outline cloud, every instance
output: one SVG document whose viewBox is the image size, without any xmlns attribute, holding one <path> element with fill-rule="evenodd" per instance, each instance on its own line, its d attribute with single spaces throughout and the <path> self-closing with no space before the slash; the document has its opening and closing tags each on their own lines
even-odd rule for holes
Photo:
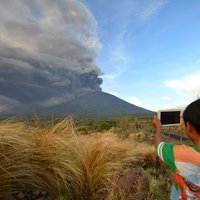
<svg viewBox="0 0 200 200">
<path fill-rule="evenodd" d="M 124 99 L 128 102 L 135 105 L 142 107 L 144 106 L 144 102 L 143 104 L 142 100 L 135 96 L 131 96 L 129 97 L 125 97 Z"/>
<path fill-rule="evenodd" d="M 149 2 L 144 4 L 145 5 L 141 4 L 142 6 L 141 11 L 139 8 L 140 13 L 138 13 L 138 15 L 139 19 L 140 19 L 145 22 L 147 20 L 152 17 L 165 5 L 166 5 L 167 1 L 168 0 L 149 0 L 151 1 L 147 1 Z"/>
<path fill-rule="evenodd" d="M 9 110 L 13 109 L 15 106 L 19 106 L 20 104 L 19 102 L 11 98 L 9 98 L 0 94 L 0 113 L 5 111 L 6 112 Z"/>
<path fill-rule="evenodd" d="M 189 75 L 179 79 L 171 80 L 166 81 L 165 84 L 166 86 L 171 88 L 173 89 L 180 94 L 184 96 L 195 98 L 200 94 L 200 71 L 197 72 Z"/>
<path fill-rule="evenodd" d="M 101 73 L 101 70 L 95 64 L 97 56 L 101 48 L 96 32 L 97 27 L 97 23 L 90 11 L 80 2 L 76 0 L 46 0 L 40 1 L 10 0 L 0 1 L 0 30 L 1 34 L 0 41 L 0 94 L 6 98 L 10 99 L 14 102 L 18 102 L 22 104 L 34 103 L 43 105 L 46 102 L 63 102 L 64 97 L 72 96 L 86 90 L 91 91 L 101 90 L 100 86 L 103 81 L 98 77 Z"/>
<path fill-rule="evenodd" d="M 107 17 L 106 23 L 110 22 L 116 24 L 110 31 L 110 36 L 107 47 L 108 48 L 109 56 L 104 65 L 109 66 L 106 70 L 107 72 L 102 76 L 105 81 L 114 82 L 118 78 L 125 72 L 127 68 L 134 59 L 135 57 L 133 48 L 130 52 L 130 44 L 134 43 L 133 39 L 135 36 L 131 33 L 137 25 L 143 23 L 143 25 L 151 18 L 159 12 L 164 6 L 167 2 L 167 0 L 158 0 L 142 1 L 138 0 L 134 1 L 130 0 L 125 1 L 119 1 L 114 4 L 112 8 L 113 14 L 110 19 L 110 17 Z M 110 16 L 110 12 L 109 15 Z"/>
<path fill-rule="evenodd" d="M 171 100 L 170 99 L 170 97 L 166 96 L 162 97 L 162 100 L 167 101 Z"/>
</svg>

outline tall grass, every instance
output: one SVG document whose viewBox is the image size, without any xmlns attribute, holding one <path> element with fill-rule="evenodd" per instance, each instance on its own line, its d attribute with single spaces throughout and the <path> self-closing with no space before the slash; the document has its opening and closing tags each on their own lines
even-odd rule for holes
<svg viewBox="0 0 200 200">
<path fill-rule="evenodd" d="M 78 135 L 71 119 L 65 119 L 55 125 L 41 128 L 40 126 L 28 126 L 23 123 L 12 121 L 4 121 L 0 123 L 0 198 L 9 192 L 23 190 L 26 188 L 38 188 L 46 191 L 55 199 L 62 195 L 66 195 L 71 199 L 105 199 L 109 192 L 110 188 L 114 183 L 116 172 L 127 158 L 127 154 L 128 150 L 118 138 L 110 135 L 111 134 L 104 135 L 84 136 Z"/>
<path fill-rule="evenodd" d="M 7 120 L 0 122 L 0 198 L 11 192 L 23 190 L 27 188 L 35 188 L 46 191 L 53 199 L 78 200 L 123 199 L 123 192 L 119 186 L 118 182 L 120 173 L 129 166 L 136 170 L 136 165 L 143 166 L 156 164 L 155 151 L 152 146 L 132 141 L 127 139 L 122 141 L 117 135 L 109 132 L 102 134 L 81 135 L 77 132 L 72 119 L 68 118 L 54 124 L 41 126 L 40 123 L 30 124 L 29 125 L 11 120 Z M 156 188 L 155 182 L 148 187 Z M 155 193 L 151 191 L 151 195 Z"/>
</svg>

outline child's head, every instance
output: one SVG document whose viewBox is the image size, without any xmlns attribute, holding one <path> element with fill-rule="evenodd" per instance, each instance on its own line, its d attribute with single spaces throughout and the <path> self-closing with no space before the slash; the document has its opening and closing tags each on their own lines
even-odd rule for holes
<svg viewBox="0 0 200 200">
<path fill-rule="evenodd" d="M 197 100 L 188 105 L 184 111 L 183 116 L 183 118 L 186 126 L 187 123 L 190 123 L 194 127 L 196 131 L 200 134 L 200 99 Z"/>
</svg>

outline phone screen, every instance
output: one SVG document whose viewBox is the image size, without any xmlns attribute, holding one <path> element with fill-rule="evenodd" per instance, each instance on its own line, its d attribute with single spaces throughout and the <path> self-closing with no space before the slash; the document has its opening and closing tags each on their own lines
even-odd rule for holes
<svg viewBox="0 0 200 200">
<path fill-rule="evenodd" d="M 176 125 L 180 124 L 180 116 L 181 112 L 179 111 L 163 111 L 161 112 L 160 113 L 160 120 L 162 125 Z"/>
</svg>

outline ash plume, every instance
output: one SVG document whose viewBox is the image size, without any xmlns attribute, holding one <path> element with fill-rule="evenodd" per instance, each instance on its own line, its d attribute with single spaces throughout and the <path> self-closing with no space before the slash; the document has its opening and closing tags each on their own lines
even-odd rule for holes
<svg viewBox="0 0 200 200">
<path fill-rule="evenodd" d="M 30 105 L 47 106 L 58 104 L 75 97 L 75 96 L 88 91 L 100 91 L 101 87 L 102 79 L 98 77 L 101 73 L 100 69 L 96 66 L 95 61 L 101 47 L 96 34 L 97 25 L 95 19 L 87 8 L 80 2 L 76 0 L 36 0 L 32 1 L 28 0 L 7 0 L 0 2 L 0 95 L 0 106 L 8 105 L 9 106 Z"/>
</svg>

